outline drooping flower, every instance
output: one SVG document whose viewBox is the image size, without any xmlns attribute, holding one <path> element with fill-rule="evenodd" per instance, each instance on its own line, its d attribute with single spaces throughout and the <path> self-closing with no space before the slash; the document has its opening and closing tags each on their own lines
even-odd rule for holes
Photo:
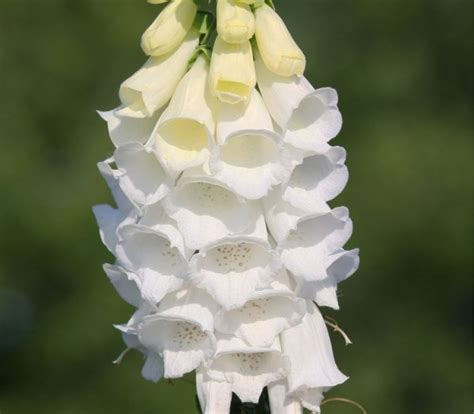
<svg viewBox="0 0 474 414">
<path fill-rule="evenodd" d="M 334 386 L 346 381 L 347 377 L 339 371 L 335 363 L 330 340 L 325 323 L 317 307 L 309 301 L 307 313 L 302 323 L 287 330 L 281 334 L 282 350 L 289 359 L 291 368 L 287 380 L 289 396 L 298 399 L 304 407 L 310 410 L 319 412 L 319 407 L 323 397 L 322 393 Z"/>
<path fill-rule="evenodd" d="M 121 84 L 119 94 L 123 107 L 117 113 L 123 116 L 136 117 L 141 118 L 150 117 L 167 103 L 173 94 L 179 81 L 185 74 L 189 61 L 194 53 L 199 41 L 199 34 L 197 30 L 190 30 L 188 34 L 180 46 L 175 50 L 162 56 L 149 58 L 142 68 Z"/>
<path fill-rule="evenodd" d="M 190 248 L 198 250 L 213 242 L 236 233 L 252 232 L 261 213 L 258 205 L 254 203 L 246 203 L 244 199 L 231 191 L 228 187 L 203 168 L 195 168 L 185 171 L 176 186 L 163 203 L 167 212 L 177 223 L 178 227 L 183 235 L 186 245 Z"/>
<path fill-rule="evenodd" d="M 279 276 L 284 281 L 276 280 L 267 288 L 256 291 L 251 295 L 249 300 L 240 308 L 228 310 L 223 309 L 216 314 L 216 319 L 215 323 L 217 331 L 230 335 L 234 335 L 242 340 L 250 346 L 259 347 L 267 347 L 272 344 L 279 333 L 300 322 L 306 311 L 306 304 L 302 299 L 298 299 L 288 285 L 286 272 L 282 271 Z"/>
<path fill-rule="evenodd" d="M 294 76 L 289 78 L 278 75 L 268 70 L 261 58 L 257 53 L 255 63 L 259 88 L 269 111 L 275 121 L 284 132 L 285 142 L 300 150 L 319 153 L 324 152 L 328 149 L 327 143 L 338 134 L 342 126 L 342 118 L 337 106 L 338 96 L 335 90 L 331 88 L 321 88 L 315 90 L 305 78 Z"/>
<path fill-rule="evenodd" d="M 264 197 L 272 186 L 279 184 L 288 177 L 291 171 L 289 159 L 282 144 L 281 136 L 274 131 L 271 119 L 260 95 L 257 91 L 253 89 L 248 104 L 220 104 L 219 109 L 219 114 L 216 133 L 216 138 L 219 145 L 214 148 L 210 163 L 210 170 L 214 173 L 216 178 L 224 183 L 238 194 L 248 199 L 254 200 Z"/>
<path fill-rule="evenodd" d="M 213 323 L 213 313 L 218 307 L 207 294 L 199 289 L 192 288 L 180 291 L 166 297 L 160 304 L 157 311 L 152 315 L 145 317 L 137 329 L 138 338 L 143 346 L 162 356 L 164 363 L 164 378 L 177 378 L 195 369 L 202 363 L 214 354 L 215 343 Z"/>
<path fill-rule="evenodd" d="M 283 378 L 288 374 L 289 368 L 288 357 L 281 352 L 280 344 L 278 339 L 268 347 L 250 347 L 238 338 L 226 336 L 220 336 L 217 342 L 217 348 L 215 357 L 207 369 L 206 374 L 211 380 L 230 383 L 233 392 L 244 402 L 250 402 L 257 403 L 262 390 L 267 385 Z"/>
<path fill-rule="evenodd" d="M 204 57 L 200 56 L 178 85 L 169 105 L 160 118 L 153 135 L 156 152 L 166 169 L 172 173 L 180 172 L 188 168 L 201 165 L 207 161 L 209 157 L 210 148 L 213 144 L 213 133 L 215 126 L 212 110 L 212 98 L 207 92 L 208 64 Z"/>
<path fill-rule="evenodd" d="M 276 255 L 267 242 L 256 237 L 246 236 L 230 236 L 207 246 L 199 251 L 190 261 L 191 268 L 190 279 L 199 287 L 206 290 L 221 306 L 228 310 L 243 306 L 251 298 L 255 291 L 268 287 L 280 269 L 280 264 Z"/>
</svg>

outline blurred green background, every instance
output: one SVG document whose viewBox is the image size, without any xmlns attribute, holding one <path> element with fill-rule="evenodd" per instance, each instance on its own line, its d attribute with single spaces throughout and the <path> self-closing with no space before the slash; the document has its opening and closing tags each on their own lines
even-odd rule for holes
<svg viewBox="0 0 474 414">
<path fill-rule="evenodd" d="M 345 192 L 332 205 L 349 205 L 356 229 L 348 247 L 361 247 L 362 264 L 358 273 L 342 285 L 341 310 L 335 316 L 355 343 L 346 349 L 337 333 L 332 335 L 339 366 L 352 379 L 328 394 L 359 400 L 371 414 L 430 413 L 472 413 L 471 329 L 472 213 L 473 142 L 471 117 L 472 103 L 472 4 L 471 0 L 275 0 L 276 6 L 309 59 L 307 76 L 315 85 L 337 87 L 345 123 L 343 131 L 332 143 L 347 147 L 351 180 Z M 126 321 L 132 310 L 117 297 L 100 266 L 112 258 L 100 242 L 90 206 L 111 200 L 94 164 L 113 152 L 104 125 L 94 110 L 116 107 L 118 85 L 146 60 L 139 47 L 140 36 L 160 8 L 138 0 L 0 0 L 0 192 L 0 410 L 2 414 L 195 413 L 193 384 L 185 382 L 150 384 L 140 377 L 141 356 L 131 353 L 119 368 L 110 363 L 124 349 L 119 335 L 111 325 Z M 356 408 L 328 403 L 323 413 L 357 413 Z"/>
</svg>

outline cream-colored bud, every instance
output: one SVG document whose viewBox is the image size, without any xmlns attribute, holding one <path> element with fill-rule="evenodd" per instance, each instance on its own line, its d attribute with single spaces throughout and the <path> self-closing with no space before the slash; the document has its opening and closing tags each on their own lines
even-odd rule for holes
<svg viewBox="0 0 474 414">
<path fill-rule="evenodd" d="M 305 56 L 292 37 L 283 21 L 272 8 L 265 4 L 255 10 L 256 26 L 256 37 L 258 49 L 267 68 L 278 75 L 288 77 L 295 75 L 301 76 L 304 72 L 306 64 L 306 60 Z"/>
<path fill-rule="evenodd" d="M 178 48 L 172 52 L 162 56 L 149 58 L 145 65 L 129 78 L 122 83 L 119 92 L 120 99 L 124 107 L 122 110 L 118 111 L 120 115 L 140 118 L 152 116 L 158 110 L 164 106 L 170 99 L 178 83 L 185 74 L 189 61 L 193 55 L 199 42 L 199 34 L 197 30 L 192 29 Z"/>
<path fill-rule="evenodd" d="M 150 26 L 144 33 L 141 40 L 141 45 L 143 50 L 147 55 L 154 56 L 159 56 L 167 53 L 175 49 L 182 42 L 193 23 L 198 9 L 196 3 L 192 0 L 174 0 L 162 11 Z"/>
<path fill-rule="evenodd" d="M 256 76 L 252 50 L 249 40 L 240 44 L 232 44 L 225 42 L 219 35 L 215 42 L 212 55 L 209 78 L 211 92 L 224 102 L 233 104 L 247 100 L 249 96 L 256 84 Z"/>
<path fill-rule="evenodd" d="M 220 37 L 225 41 L 229 43 L 241 43 L 252 38 L 255 32 L 255 18 L 249 6 L 245 4 L 240 4 L 235 1 L 237 0 L 217 0 L 217 31 Z"/>
<path fill-rule="evenodd" d="M 160 4 L 165 3 L 169 0 L 147 0 L 148 3 L 153 4 Z"/>
<path fill-rule="evenodd" d="M 235 0 L 238 2 L 236 3 L 246 4 L 250 5 L 256 3 L 257 0 Z"/>
</svg>

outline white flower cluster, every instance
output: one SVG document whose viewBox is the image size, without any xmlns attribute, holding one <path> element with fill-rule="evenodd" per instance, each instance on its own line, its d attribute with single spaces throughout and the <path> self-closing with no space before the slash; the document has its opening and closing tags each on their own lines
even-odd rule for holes
<svg viewBox="0 0 474 414">
<path fill-rule="evenodd" d="M 146 379 L 177 378 L 196 369 L 197 391 L 204 414 L 228 414 L 233 392 L 244 402 L 257 402 L 264 387 L 268 386 L 272 413 L 302 413 L 303 407 L 318 412 L 324 391 L 347 380 L 335 364 L 326 325 L 316 304 L 338 309 L 337 286 L 358 268 L 358 251 L 342 249 L 353 231 L 346 207 L 330 208 L 327 203 L 342 191 L 348 179 L 344 148 L 327 145 L 342 127 L 336 91 L 330 88 L 314 89 L 304 77 L 305 58 L 274 9 L 261 0 L 217 0 L 217 34 L 212 52 L 204 44 L 210 37 L 210 14 L 202 13 L 194 0 L 175 0 L 169 3 L 142 36 L 142 47 L 150 59 L 120 87 L 121 107 L 102 114 L 116 149 L 112 157 L 98 164 L 101 172 L 111 189 L 118 208 L 100 204 L 94 208 L 102 240 L 117 260 L 103 267 L 121 297 L 137 309 L 127 324 L 118 326 L 128 347 L 141 351 L 146 359 L 142 372 Z"/>
</svg>

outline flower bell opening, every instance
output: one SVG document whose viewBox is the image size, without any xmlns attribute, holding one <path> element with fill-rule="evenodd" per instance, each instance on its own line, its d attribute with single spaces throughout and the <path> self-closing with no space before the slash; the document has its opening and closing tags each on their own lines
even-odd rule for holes
<svg viewBox="0 0 474 414">
<path fill-rule="evenodd" d="M 203 5 L 193 0 L 147 0 L 152 4 L 167 3 L 142 36 L 141 48 L 149 57 L 145 64 L 119 87 L 120 107 L 100 114 L 106 124 L 114 149 L 113 156 L 98 164 L 118 206 L 101 205 L 94 207 L 102 241 L 117 260 L 103 268 L 118 295 L 134 308 L 127 324 L 115 326 L 121 332 L 127 350 L 135 349 L 144 355 L 143 378 L 155 382 L 163 378 L 177 378 L 196 370 L 196 389 L 202 414 L 229 414 L 234 393 L 244 403 L 258 403 L 262 390 L 267 386 L 271 413 L 301 414 L 305 408 L 319 413 L 325 392 L 348 379 L 336 367 L 328 331 L 319 307 L 339 308 L 337 287 L 359 268 L 359 249 L 344 250 L 353 228 L 347 208 L 327 204 L 343 191 L 348 179 L 345 149 L 328 144 L 343 127 L 336 90 L 329 88 L 315 89 L 304 76 L 306 58 L 270 1 L 220 0 Z"/>
</svg>

